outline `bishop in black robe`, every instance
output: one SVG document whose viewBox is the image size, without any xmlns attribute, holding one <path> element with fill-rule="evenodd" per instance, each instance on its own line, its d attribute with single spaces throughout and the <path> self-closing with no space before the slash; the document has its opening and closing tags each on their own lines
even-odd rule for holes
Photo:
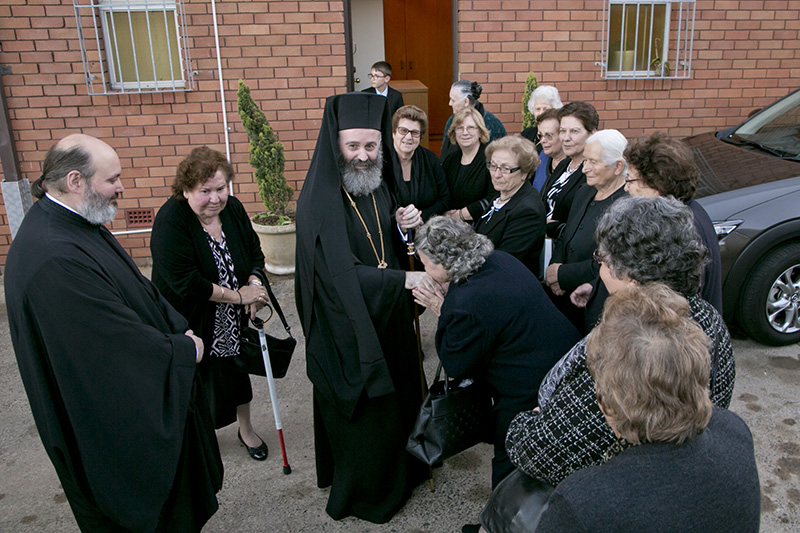
<svg viewBox="0 0 800 533">
<path fill-rule="evenodd" d="M 104 226 L 91 224 L 78 214 L 44 196 L 28 212 L 9 251 L 5 274 L 5 287 L 11 335 L 21 375 L 41 439 L 57 473 L 80 528 L 85 531 L 199 531 L 218 506 L 215 495 L 222 483 L 222 465 L 209 413 L 195 379 L 196 344 L 186 335 L 187 321 L 167 303 Z"/>
<path fill-rule="evenodd" d="M 402 507 L 415 485 L 425 477 L 426 468 L 404 450 L 422 398 L 420 374 L 405 279 L 394 252 L 393 238 L 399 235 L 393 219 L 394 204 L 385 181 L 371 194 L 353 197 L 358 214 L 343 190 L 337 159 L 339 129 L 364 128 L 382 131 L 384 180 L 391 172 L 390 152 L 391 127 L 384 97 L 356 93 L 330 97 L 326 103 L 321 132 L 297 207 L 296 301 L 306 339 L 307 373 L 314 386 L 314 418 L 317 477 L 319 487 L 332 486 L 326 510 L 336 520 L 351 515 L 376 523 L 385 523 Z M 378 257 L 384 258 L 389 268 L 378 268 Z M 364 224 L 370 233 L 375 248 L 370 244 Z"/>
</svg>

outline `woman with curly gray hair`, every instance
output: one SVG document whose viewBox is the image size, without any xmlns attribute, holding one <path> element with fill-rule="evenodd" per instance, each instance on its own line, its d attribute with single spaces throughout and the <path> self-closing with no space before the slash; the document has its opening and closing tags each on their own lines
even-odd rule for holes
<svg viewBox="0 0 800 533">
<path fill-rule="evenodd" d="M 439 357 L 448 376 L 458 380 L 469 378 L 485 383 L 494 398 L 494 455 L 492 473 L 492 487 L 513 470 L 504 445 L 506 431 L 512 418 L 521 411 L 537 407 L 536 392 L 543 377 L 563 353 L 579 339 L 579 333 L 549 300 L 536 277 L 517 259 L 505 252 L 495 251 L 489 238 L 474 232 L 465 222 L 448 217 L 437 216 L 432 218 L 417 231 L 415 242 L 420 259 L 429 275 L 445 288 L 444 295 L 424 289 L 413 290 L 416 302 L 431 309 L 439 316 L 436 343 Z"/>
<path fill-rule="evenodd" d="M 731 400 L 735 376 L 734 360 L 729 333 L 717 310 L 699 296 L 700 282 L 706 258 L 705 248 L 694 228 L 691 210 L 677 200 L 660 196 L 652 198 L 634 197 L 620 199 L 609 207 L 599 221 L 595 235 L 598 245 L 595 258 L 600 264 L 600 276 L 612 295 L 627 287 L 661 281 L 688 300 L 691 318 L 700 326 L 711 341 L 709 351 L 711 372 L 708 384 L 710 400 L 717 406 L 727 408 Z M 559 361 L 542 382 L 539 392 L 540 411 L 527 411 L 519 414 L 510 425 L 506 443 L 511 460 L 525 473 L 555 485 L 572 472 L 588 466 L 602 463 L 606 453 L 616 440 L 595 400 L 595 384 L 586 367 L 585 338 Z"/>
</svg>

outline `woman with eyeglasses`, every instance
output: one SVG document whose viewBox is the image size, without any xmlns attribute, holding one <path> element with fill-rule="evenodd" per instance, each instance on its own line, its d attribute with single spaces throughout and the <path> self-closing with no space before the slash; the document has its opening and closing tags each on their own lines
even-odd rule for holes
<svg viewBox="0 0 800 533">
<path fill-rule="evenodd" d="M 438 159 L 434 153 L 420 145 L 420 138 L 425 135 L 428 125 L 427 116 L 423 110 L 413 105 L 406 105 L 397 110 L 392 117 L 393 135 L 393 150 L 392 157 L 394 172 L 394 180 L 390 187 L 399 206 L 396 215 L 397 220 L 401 227 L 412 228 L 421 225 L 432 216 L 444 213 L 450 203 L 450 195 L 443 169 Z"/>
<path fill-rule="evenodd" d="M 454 142 L 449 137 L 450 128 L 455 118 L 455 114 L 464 109 L 476 109 L 482 118 L 491 138 L 484 142 L 492 141 L 505 136 L 506 131 L 502 123 L 497 117 L 487 110 L 479 100 L 483 89 L 478 83 L 467 80 L 460 80 L 452 84 L 449 96 L 449 104 L 453 111 L 453 115 L 448 120 L 445 126 L 445 132 L 440 153 L 440 159 L 444 160 L 456 147 Z"/>
<path fill-rule="evenodd" d="M 474 222 L 474 228 L 476 232 L 487 236 L 493 242 L 495 249 L 507 252 L 517 258 L 534 274 L 538 277 L 540 273 L 539 260 L 544 241 L 545 229 L 545 215 L 543 203 L 527 178 L 537 168 L 538 162 L 535 144 L 519 135 L 511 135 L 491 142 L 486 149 L 487 165 L 496 194 L 492 197 L 490 206 L 482 216 Z"/>
<path fill-rule="evenodd" d="M 540 114 L 537 118 L 538 128 L 536 133 L 537 141 L 541 147 L 540 162 L 533 177 L 532 182 L 534 189 L 541 192 L 544 186 L 552 176 L 554 171 L 567 157 L 563 150 L 559 134 L 560 122 L 559 113 L 559 109 L 547 109 Z"/>
<path fill-rule="evenodd" d="M 475 221 L 484 213 L 491 203 L 489 199 L 494 192 L 491 177 L 486 167 L 485 145 L 490 141 L 490 135 L 479 112 L 471 107 L 458 111 L 455 115 L 448 131 L 448 137 L 457 148 L 444 159 L 442 164 L 450 193 L 450 208 L 445 215 L 467 222 Z"/>
<path fill-rule="evenodd" d="M 545 111 L 551 109 L 561 109 L 563 105 L 557 88 L 551 85 L 539 85 L 530 95 L 527 105 L 528 110 L 532 115 L 536 121 L 534 125 L 524 129 L 521 134 L 525 138 L 533 142 L 537 146 L 537 150 L 541 153 L 541 147 L 539 143 L 538 129 L 539 117 Z"/>
<path fill-rule="evenodd" d="M 590 104 L 581 101 L 568 103 L 559 110 L 559 135 L 562 148 L 567 157 L 555 168 L 551 176 L 541 189 L 542 199 L 545 203 L 548 223 L 547 232 L 551 238 L 557 237 L 567 220 L 576 192 L 586 181 L 583 165 L 584 157 L 583 152 L 588 138 L 598 129 L 599 117 L 594 107 Z"/>
</svg>

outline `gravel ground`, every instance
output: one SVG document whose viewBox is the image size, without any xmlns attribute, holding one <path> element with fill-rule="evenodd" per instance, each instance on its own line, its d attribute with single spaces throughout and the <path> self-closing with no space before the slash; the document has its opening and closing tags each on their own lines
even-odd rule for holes
<svg viewBox="0 0 800 533">
<path fill-rule="evenodd" d="M 225 469 L 225 483 L 219 495 L 220 509 L 203 530 L 207 532 L 251 531 L 258 532 L 459 532 L 463 523 L 476 523 L 478 514 L 489 495 L 491 446 L 482 444 L 449 460 L 435 472 L 435 489 L 432 493 L 427 484 L 418 487 L 405 507 L 387 524 L 378 526 L 353 518 L 335 522 L 324 512 L 328 491 L 316 488 L 312 431 L 311 386 L 305 375 L 304 345 L 293 301 L 293 285 L 291 277 L 275 277 L 272 283 L 299 341 L 288 375 L 276 383 L 291 473 L 284 476 L 277 434 L 274 427 L 266 380 L 254 377 L 253 421 L 258 432 L 269 446 L 271 454 L 266 462 L 251 461 L 237 440 L 235 425 L 217 431 Z M 734 340 L 737 363 L 737 383 L 731 408 L 745 419 L 753 432 L 762 488 L 762 532 L 800 531 L 800 395 L 800 344 L 781 348 L 766 347 L 748 340 Z M 0 309 L 0 532 L 70 532 L 78 530 L 58 481 L 39 439 L 19 375 L 8 332 L 7 317 L 4 304 Z M 431 378 L 437 366 L 433 341 L 435 318 L 429 312 L 422 316 L 426 374 Z M 269 323 L 276 336 L 283 330 L 276 318 Z"/>
</svg>

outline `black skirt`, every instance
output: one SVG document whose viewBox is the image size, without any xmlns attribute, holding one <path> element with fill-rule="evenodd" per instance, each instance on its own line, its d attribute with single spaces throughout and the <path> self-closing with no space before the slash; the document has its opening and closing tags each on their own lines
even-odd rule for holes
<svg viewBox="0 0 800 533">
<path fill-rule="evenodd" d="M 240 405 L 249 403 L 252 399 L 252 390 L 249 376 L 235 369 L 234 357 L 205 357 L 198 366 L 201 379 L 209 406 L 213 423 L 215 429 L 219 429 L 236 421 L 236 408 Z"/>
</svg>

